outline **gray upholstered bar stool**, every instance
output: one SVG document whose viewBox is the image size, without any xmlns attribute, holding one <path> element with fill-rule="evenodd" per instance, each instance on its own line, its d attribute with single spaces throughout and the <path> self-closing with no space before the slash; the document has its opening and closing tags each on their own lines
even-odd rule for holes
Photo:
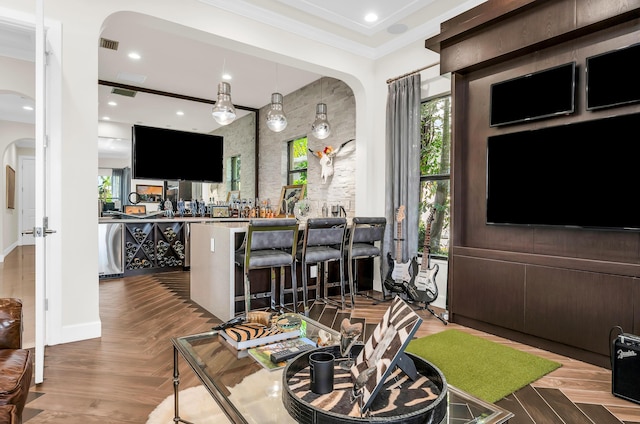
<svg viewBox="0 0 640 424">
<path fill-rule="evenodd" d="M 245 300 L 245 313 L 251 311 L 250 304 L 252 299 L 267 297 L 271 298 L 270 304 L 272 309 L 276 310 L 276 285 L 275 268 L 280 267 L 280 311 L 285 308 L 284 297 L 285 293 L 292 293 L 293 299 L 293 309 L 297 308 L 297 303 L 296 251 L 298 239 L 298 224 L 296 219 L 251 219 L 242 247 L 235 252 L 235 263 L 243 268 L 244 284 L 244 296 L 237 296 L 234 300 Z M 251 285 L 249 276 L 250 270 L 269 268 L 271 273 L 271 288 L 270 292 L 257 293 L 251 294 Z M 285 276 L 284 267 L 290 267 L 291 281 L 292 287 L 285 290 Z"/>
<path fill-rule="evenodd" d="M 323 281 L 324 300 L 328 302 L 328 288 L 338 286 L 341 290 L 341 308 L 345 309 L 345 284 L 343 258 L 344 240 L 347 222 L 345 218 L 309 218 L 306 223 L 300 248 L 296 256 L 302 267 L 302 286 L 304 314 L 308 316 L 308 294 L 309 290 L 308 277 L 308 265 L 314 264 L 318 265 L 318 270 L 315 287 L 316 299 L 319 299 L 320 281 Z M 328 278 L 328 265 L 329 261 L 339 261 L 340 275 L 340 281 L 336 283 L 329 283 Z"/>
<path fill-rule="evenodd" d="M 386 218 L 382 217 L 354 217 L 350 228 L 347 234 L 345 253 L 348 264 L 349 287 L 352 307 L 355 305 L 355 295 L 358 291 L 357 282 L 357 269 L 355 261 L 360 259 L 380 257 L 380 274 L 383 279 L 382 246 L 386 224 Z M 385 297 L 384 288 L 382 286 L 383 298 Z"/>
</svg>

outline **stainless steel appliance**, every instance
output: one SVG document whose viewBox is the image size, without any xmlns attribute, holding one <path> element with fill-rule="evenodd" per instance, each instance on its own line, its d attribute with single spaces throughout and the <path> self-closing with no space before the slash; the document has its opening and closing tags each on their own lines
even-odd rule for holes
<svg viewBox="0 0 640 424">
<path fill-rule="evenodd" d="M 122 275 L 124 271 L 124 223 L 99 223 L 99 277 L 103 278 Z"/>
</svg>

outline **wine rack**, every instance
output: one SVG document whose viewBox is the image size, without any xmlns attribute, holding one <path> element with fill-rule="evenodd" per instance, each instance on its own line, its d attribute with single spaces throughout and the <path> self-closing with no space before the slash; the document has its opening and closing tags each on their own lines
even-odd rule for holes
<svg viewBox="0 0 640 424">
<path fill-rule="evenodd" d="M 185 265 L 185 238 L 184 223 L 174 221 L 162 222 L 127 223 L 125 235 L 125 275 L 135 275 L 152 272 L 170 271 Z"/>
</svg>

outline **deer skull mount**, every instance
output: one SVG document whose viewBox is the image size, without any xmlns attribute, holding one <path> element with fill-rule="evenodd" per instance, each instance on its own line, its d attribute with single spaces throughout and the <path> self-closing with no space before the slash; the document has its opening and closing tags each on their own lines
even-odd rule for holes
<svg viewBox="0 0 640 424">
<path fill-rule="evenodd" d="M 327 146 L 321 151 L 314 151 L 310 149 L 308 150 L 311 152 L 318 158 L 321 166 L 321 180 L 324 185 L 330 177 L 334 174 L 333 159 L 344 146 L 355 139 L 351 139 L 341 144 L 336 150 L 331 146 Z"/>
</svg>

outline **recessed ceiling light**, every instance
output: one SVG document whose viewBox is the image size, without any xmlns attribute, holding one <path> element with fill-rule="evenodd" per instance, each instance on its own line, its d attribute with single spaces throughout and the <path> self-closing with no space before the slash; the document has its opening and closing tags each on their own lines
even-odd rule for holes
<svg viewBox="0 0 640 424">
<path fill-rule="evenodd" d="M 23 109 L 28 111 L 32 111 L 35 109 L 32 106 L 26 105 L 22 107 L 24 108 Z"/>
<path fill-rule="evenodd" d="M 128 54 L 128 57 L 135 60 L 138 60 L 142 57 L 136 52 L 132 52 Z"/>
<path fill-rule="evenodd" d="M 106 116 L 105 116 L 101 119 L 106 120 L 107 120 L 107 121 L 111 119 L 110 117 Z"/>
<path fill-rule="evenodd" d="M 109 101 L 108 104 L 108 105 L 113 106 L 117 106 L 117 102 L 113 101 Z"/>
<path fill-rule="evenodd" d="M 185 115 L 184 114 L 184 112 L 182 111 L 178 111 L 177 110 L 176 115 L 181 116 Z"/>
<path fill-rule="evenodd" d="M 364 18 L 366 22 L 371 22 L 369 23 L 376 22 L 378 19 L 378 15 L 372 12 L 370 13 L 366 14 Z"/>
<path fill-rule="evenodd" d="M 231 80 L 232 78 L 232 76 L 230 74 L 226 73 L 222 75 L 222 79 L 225 80 Z"/>
</svg>

